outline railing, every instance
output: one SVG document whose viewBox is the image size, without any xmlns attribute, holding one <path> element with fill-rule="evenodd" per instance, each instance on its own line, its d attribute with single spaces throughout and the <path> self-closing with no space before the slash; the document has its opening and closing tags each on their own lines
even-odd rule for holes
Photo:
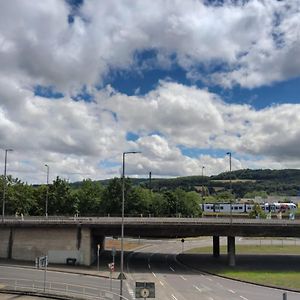
<svg viewBox="0 0 300 300">
<path fill-rule="evenodd" d="M 47 282 L 45 285 L 44 281 L 40 281 L 23 279 L 0 278 L 0 290 L 7 291 L 8 294 L 10 290 L 11 291 L 17 291 L 21 293 L 43 294 L 48 295 L 50 294 L 53 295 L 71 297 L 76 299 L 82 299 L 113 300 L 118 299 L 129 300 L 129 299 L 116 293 L 112 291 L 102 290 L 95 286 L 84 286 L 80 285 L 63 283 L 59 282 Z"/>
<path fill-rule="evenodd" d="M 276 224 L 280 225 L 293 224 L 300 224 L 300 220 L 278 219 L 260 219 L 238 218 L 232 218 L 232 220 L 228 217 L 215 217 L 203 218 L 183 218 L 185 217 L 178 218 L 172 217 L 168 218 L 158 217 L 125 217 L 124 221 L 126 225 L 127 224 L 170 224 L 174 223 L 183 225 L 186 224 L 225 224 L 229 223 L 238 224 L 247 224 L 251 225 L 262 224 Z M 38 216 L 26 216 L 21 218 L 12 216 L 6 216 L 3 223 L 14 224 L 18 223 L 51 224 L 75 224 L 79 223 L 88 224 L 121 224 L 121 217 L 75 217 L 53 216 L 46 217 Z"/>
</svg>

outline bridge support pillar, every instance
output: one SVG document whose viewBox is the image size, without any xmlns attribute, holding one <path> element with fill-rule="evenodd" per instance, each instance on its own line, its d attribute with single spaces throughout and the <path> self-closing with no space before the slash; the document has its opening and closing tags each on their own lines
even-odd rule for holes
<svg viewBox="0 0 300 300">
<path fill-rule="evenodd" d="M 218 257 L 220 256 L 220 240 L 219 236 L 213 236 L 213 257 L 217 258 Z"/>
<path fill-rule="evenodd" d="M 228 256 L 228 260 L 229 266 L 234 267 L 236 263 L 235 260 L 235 237 L 233 236 L 228 236 L 227 239 L 227 246 Z"/>
</svg>

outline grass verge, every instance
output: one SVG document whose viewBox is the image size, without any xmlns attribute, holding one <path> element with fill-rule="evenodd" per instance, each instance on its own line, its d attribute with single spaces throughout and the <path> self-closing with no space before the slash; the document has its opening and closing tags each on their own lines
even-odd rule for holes
<svg viewBox="0 0 300 300">
<path fill-rule="evenodd" d="M 202 247 L 192 249 L 179 256 L 179 260 L 193 268 L 195 268 L 219 275 L 231 278 L 255 283 L 300 291 L 300 246 L 294 245 L 236 245 L 236 267 L 229 267 L 227 260 L 227 250 L 226 246 L 220 246 L 221 257 L 217 259 L 212 257 L 212 247 Z"/>
</svg>

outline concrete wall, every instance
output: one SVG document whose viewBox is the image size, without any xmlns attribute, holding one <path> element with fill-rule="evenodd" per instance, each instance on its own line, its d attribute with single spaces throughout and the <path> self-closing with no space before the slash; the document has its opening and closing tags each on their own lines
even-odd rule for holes
<svg viewBox="0 0 300 300">
<path fill-rule="evenodd" d="M 9 251 L 12 259 L 21 260 L 34 261 L 37 256 L 49 255 L 49 263 L 65 263 L 67 258 L 76 258 L 78 263 L 84 265 L 91 265 L 91 232 L 89 228 L 73 227 L 75 228 L 33 228 L 15 228 L 12 230 L 13 234 L 11 234 L 11 229 L 0 229 L 0 257 L 9 258 Z"/>
<path fill-rule="evenodd" d="M 10 229 L 8 228 L 0 228 L 0 258 L 8 258 L 9 252 L 9 247 L 10 233 Z"/>
</svg>

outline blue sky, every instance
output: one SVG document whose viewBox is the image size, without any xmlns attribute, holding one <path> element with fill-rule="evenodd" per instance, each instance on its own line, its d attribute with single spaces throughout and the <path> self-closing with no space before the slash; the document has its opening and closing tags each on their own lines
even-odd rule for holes
<svg viewBox="0 0 300 300">
<path fill-rule="evenodd" d="M 39 183 L 45 179 L 45 162 L 50 166 L 50 177 L 60 176 L 74 182 L 85 178 L 102 179 L 120 175 L 122 152 L 133 150 L 143 153 L 128 157 L 126 170 L 130 176 L 147 176 L 150 170 L 154 177 L 187 176 L 200 174 L 203 165 L 208 176 L 229 170 L 227 151 L 232 152 L 232 169 L 251 168 L 267 168 L 276 169 L 300 167 L 300 62 L 299 58 L 300 40 L 300 14 L 298 1 L 291 1 L 288 6 L 284 1 L 204 1 L 199 0 L 173 1 L 124 1 L 46 0 L 42 2 L 14 0 L 0 3 L 0 57 L 2 67 L 0 71 L 0 143 L 2 149 L 13 148 L 9 156 L 9 171 L 26 182 Z"/>
</svg>

